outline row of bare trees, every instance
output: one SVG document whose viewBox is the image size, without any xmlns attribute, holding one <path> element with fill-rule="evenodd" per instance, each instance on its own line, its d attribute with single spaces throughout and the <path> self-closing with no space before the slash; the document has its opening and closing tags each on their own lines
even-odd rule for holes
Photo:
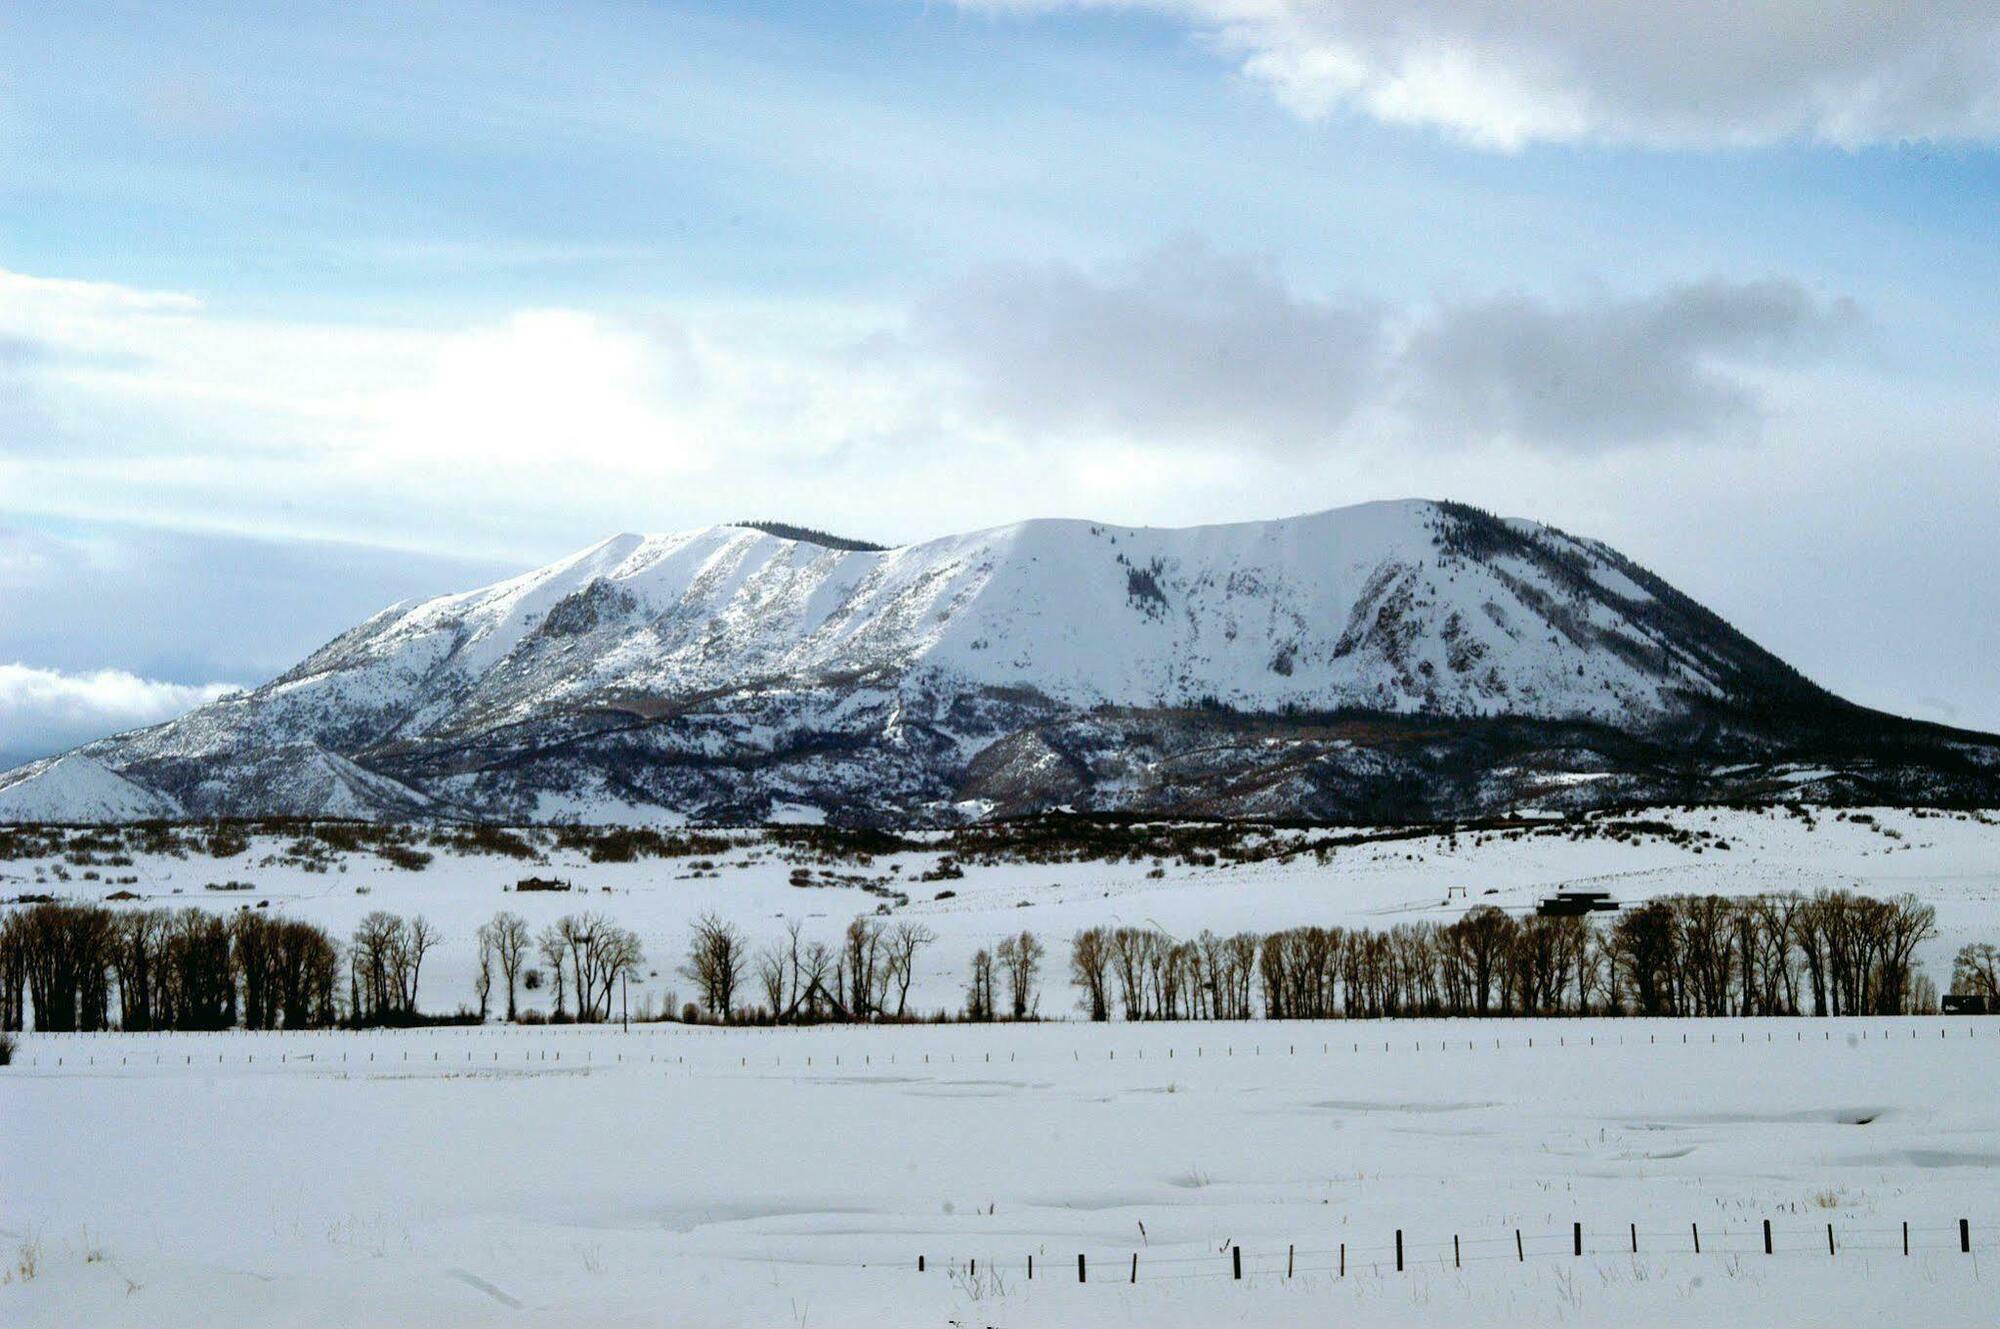
<svg viewBox="0 0 2000 1329">
<path fill-rule="evenodd" d="M 555 1003 L 555 1018 L 591 1023 L 607 1020 L 619 981 L 638 973 L 645 958 L 639 936 L 598 913 L 562 916 L 534 937 L 535 952 L 547 966 Z M 482 1021 L 487 1013 L 492 967 L 498 967 L 506 984 L 508 1019 L 515 1018 L 515 978 L 520 974 L 528 938 L 527 922 L 510 913 L 502 913 L 480 931 L 481 961 L 478 991 Z"/>
<path fill-rule="evenodd" d="M 896 1021 L 909 1018 L 909 997 L 919 953 L 938 938 L 925 924 L 907 922 L 891 925 L 875 915 L 857 916 L 835 944 L 805 937 L 801 921 L 789 922 L 783 940 L 752 952 L 749 942 L 736 926 L 710 912 L 697 918 L 680 973 L 697 987 L 700 1011 L 713 1019 L 781 1023 Z M 755 983 L 748 1000 L 741 996 L 746 980 Z"/>
<path fill-rule="evenodd" d="M 353 934 L 348 956 L 351 1017 L 356 1024 L 397 1024 L 414 1022 L 418 1015 L 418 994 L 423 962 L 442 938 L 433 925 L 421 915 L 409 920 L 379 909 L 362 917 Z"/>
<path fill-rule="evenodd" d="M 1039 1018 L 1039 996 L 1037 988 L 1046 947 L 1032 932 L 1026 930 L 1002 939 L 992 950 L 981 948 L 972 957 L 963 1016 L 971 1022 L 987 1022 L 1003 1017 L 1018 1021 Z M 1003 982 L 1000 992 L 1007 1002 L 1004 1011 L 996 996 L 996 973 Z"/>
<path fill-rule="evenodd" d="M 31 1020 L 40 1031 L 155 1030 L 217 1030 L 242 1025 L 257 1029 L 323 1027 L 340 1018 L 335 996 L 340 972 L 340 947 L 324 930 L 312 924 L 249 910 L 225 917 L 201 909 L 116 911 L 87 904 L 41 903 L 0 919 L 0 1029 L 19 1030 Z"/>
<path fill-rule="evenodd" d="M 1406 923 L 1385 930 L 1308 927 L 1177 939 L 1159 928 L 1094 927 L 1071 938 L 1069 977 L 1090 1020 L 1133 1020 L 1615 1014 L 1673 1016 L 1898 1014 L 1935 1007 L 1935 989 L 1914 967 L 1913 952 L 1936 933 L 1934 910 L 1907 895 L 1885 900 L 1834 890 L 1811 895 L 1665 896 L 1625 910 L 1611 920 L 1515 916 L 1484 906 L 1448 924 Z M 0 922 L 0 1028 L 41 1030 L 283 1028 L 416 1022 L 423 963 L 442 938 L 427 920 L 374 911 L 361 920 L 345 950 L 316 925 L 247 910 L 226 917 L 199 909 L 115 911 L 94 905 L 51 903 L 8 912 Z M 857 916 L 835 944 L 807 938 L 794 921 L 781 941 L 756 951 L 728 920 L 710 913 L 697 918 L 681 972 L 695 983 L 706 1018 L 784 1023 L 906 1020 L 919 954 L 938 939 L 924 924 Z M 518 992 L 543 978 L 529 963 L 544 963 L 558 1019 L 605 1020 L 620 979 L 637 974 L 645 958 L 637 935 L 598 914 L 566 915 L 535 934 L 520 915 L 502 912 L 477 931 L 479 1019 L 488 1018 L 496 984 L 504 989 L 506 1019 L 518 1019 Z M 1026 930 L 973 954 L 962 1015 L 973 1021 L 1038 1018 L 1045 943 Z M 1961 950 L 1952 976 L 1956 990 L 2000 997 L 2000 950 L 1976 943 Z M 344 958 L 348 990 L 344 1009 L 336 996 Z"/>
<path fill-rule="evenodd" d="M 1155 928 L 1091 928 L 1072 937 L 1070 969 L 1080 1008 L 1093 1020 L 1220 1019 L 1276 1018 L 1624 1014 L 1670 1016 L 1899 1014 L 1935 1006 L 1935 989 L 1913 968 L 1913 953 L 1936 932 L 1934 909 L 1907 895 L 1885 901 L 1843 891 L 1736 898 L 1672 895 L 1622 911 L 1607 927 L 1583 917 L 1513 917 L 1494 907 L 1477 908 L 1449 924 L 1406 923 L 1385 930 L 1300 927 L 1267 934 L 1200 935 L 1183 941 Z"/>
<path fill-rule="evenodd" d="M 203 909 L 114 911 L 94 904 L 42 903 L 0 918 L 0 1029 L 22 1029 L 30 1019 L 41 1031 L 170 1030 L 268 1029 L 417 1023 L 424 963 L 443 937 L 422 915 L 406 918 L 378 909 L 360 919 L 345 949 L 317 925 L 250 910 L 224 916 Z M 606 1019 L 617 982 L 644 962 L 638 936 L 598 914 L 563 917 L 536 935 L 521 916 L 503 912 L 477 931 L 479 1020 L 486 1019 L 496 978 L 504 986 L 507 1019 L 518 1017 L 518 997 L 532 954 L 547 963 L 558 1019 Z M 339 1001 L 344 968 L 347 992 Z"/>
<path fill-rule="evenodd" d="M 1081 990 L 1080 1005 L 1093 1021 L 1109 1020 L 1115 1007 L 1126 1020 L 1167 1019 L 1249 1019 L 1261 939 L 1256 933 L 1239 933 L 1225 937 L 1206 930 L 1192 940 L 1178 940 L 1158 928 L 1100 927 L 1079 931 L 1071 941 L 1071 980 Z"/>
</svg>

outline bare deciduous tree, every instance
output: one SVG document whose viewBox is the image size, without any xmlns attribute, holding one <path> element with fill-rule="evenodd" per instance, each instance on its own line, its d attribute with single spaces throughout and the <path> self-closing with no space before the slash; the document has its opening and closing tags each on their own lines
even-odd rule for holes
<svg viewBox="0 0 2000 1329">
<path fill-rule="evenodd" d="M 1960 949 L 1955 958 L 1952 980 L 1953 993 L 1971 996 L 1983 996 L 1991 1000 L 2000 998 L 2000 948 L 1991 943 L 1969 943 Z"/>
<path fill-rule="evenodd" d="M 433 925 L 421 914 L 411 919 L 403 930 L 398 964 L 402 993 L 402 1008 L 405 1015 L 414 1017 L 418 1008 L 418 992 L 422 965 L 426 956 L 441 940 L 441 936 Z"/>
<path fill-rule="evenodd" d="M 839 962 L 846 982 L 840 985 L 846 993 L 845 1003 L 851 1018 L 862 1021 L 879 1012 L 881 992 L 882 946 L 885 929 L 879 919 L 863 914 L 853 919 L 846 930 Z"/>
<path fill-rule="evenodd" d="M 974 1022 L 987 1022 L 992 1020 L 994 1015 L 994 966 L 992 954 L 982 947 L 972 958 L 964 1011 L 966 1020 Z"/>
<path fill-rule="evenodd" d="M 357 925 L 352 937 L 350 960 L 353 1014 L 356 1021 L 364 1023 L 383 1020 L 400 1012 L 402 1004 L 402 986 L 400 976 L 406 926 L 402 919 L 385 911 L 375 910 L 365 915 Z"/>
<path fill-rule="evenodd" d="M 519 976 L 531 942 L 529 927 L 525 919 L 511 912 L 502 911 L 480 929 L 481 951 L 490 950 L 493 960 L 498 966 L 506 991 L 506 1020 L 512 1023 L 517 1017 L 517 989 Z"/>
<path fill-rule="evenodd" d="M 564 966 L 568 948 L 564 932 L 556 923 L 545 927 L 536 937 L 537 955 L 548 968 L 553 984 L 553 993 L 555 1001 L 554 1018 L 559 1021 L 565 1017 L 566 980 Z"/>
<path fill-rule="evenodd" d="M 747 959 L 747 947 L 741 933 L 729 922 L 710 912 L 695 918 L 686 960 L 680 968 L 681 973 L 700 988 L 705 1006 L 713 1017 L 726 1021 L 731 1018 L 735 991 L 742 978 Z"/>
<path fill-rule="evenodd" d="M 1032 932 L 1025 930 L 1019 934 L 1004 939 L 996 949 L 996 957 L 1006 977 L 1011 1015 L 1014 1020 L 1025 1020 L 1038 1008 L 1038 1000 L 1034 990 L 1045 948 Z"/>
<path fill-rule="evenodd" d="M 896 991 L 895 1018 L 902 1019 L 906 1015 L 908 994 L 915 975 L 916 959 L 921 948 L 937 941 L 936 933 L 921 923 L 900 922 L 889 936 L 889 974 Z"/>
<path fill-rule="evenodd" d="M 1080 930 L 1072 937 L 1071 956 L 1072 983 L 1083 990 L 1082 1004 L 1093 1022 L 1101 1022 L 1109 1019 L 1108 975 L 1110 962 L 1107 932 L 1103 927 Z"/>
</svg>

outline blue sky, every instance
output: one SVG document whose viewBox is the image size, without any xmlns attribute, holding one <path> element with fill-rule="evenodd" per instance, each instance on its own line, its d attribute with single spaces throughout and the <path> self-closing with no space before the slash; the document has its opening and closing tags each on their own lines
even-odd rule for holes
<svg viewBox="0 0 2000 1329">
<path fill-rule="evenodd" d="M 4 34 L 6 252 L 25 271 L 199 292 L 238 308 L 311 316 L 438 316 L 555 297 L 607 301 L 756 294 L 879 297 L 993 258 L 1118 257 L 1148 239 L 1195 232 L 1224 250 L 1280 255 L 1296 280 L 1395 292 L 1462 280 L 1534 287 L 1801 267 L 1863 295 L 1917 288 L 1967 314 L 2000 263 L 1989 240 L 2000 162 L 1984 145 L 1881 144 L 1854 151 L 1799 142 L 1757 151 L 1666 152 L 1620 146 L 1539 145 L 1507 154 L 1358 117 L 1303 121 L 1162 17 L 1088 13 L 1015 18 L 891 0 L 844 4 L 588 5 L 19 6 Z"/>
<path fill-rule="evenodd" d="M 1978 5 L 1774 4 L 1720 24 L 1717 0 L 1672 7 L 1213 0 L 863 0 L 841 4 L 18 5 L 0 10 L 0 598 L 0 755 L 38 751 L 144 715 L 92 707 L 104 670 L 169 689 L 257 681 L 387 599 L 460 587 L 625 530 L 777 516 L 893 541 L 1050 513 L 1159 524 L 1260 517 L 1412 493 L 1457 497 L 1606 538 L 1702 598 L 1828 685 L 1893 710 L 2000 728 L 2000 628 L 1977 571 L 1994 562 L 2000 269 L 2000 23 Z M 114 574 L 134 603 L 122 614 L 65 614 L 65 595 Z M 215 650 L 174 649 L 177 619 L 257 627 L 203 635 Z"/>
</svg>

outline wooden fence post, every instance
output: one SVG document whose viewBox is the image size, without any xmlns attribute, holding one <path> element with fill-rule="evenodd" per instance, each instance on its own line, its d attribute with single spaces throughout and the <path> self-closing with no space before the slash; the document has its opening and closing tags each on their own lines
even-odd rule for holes
<svg viewBox="0 0 2000 1329">
<path fill-rule="evenodd" d="M 1836 1254 L 1833 1224 L 1828 1221 L 1827 1228 L 1827 1241 L 1830 1257 Z"/>
<path fill-rule="evenodd" d="M 1288 1244 L 1288 1250 L 1286 1278 L 1289 1279 L 1293 1277 L 1295 1264 L 1295 1244 Z"/>
<path fill-rule="evenodd" d="M 1138 1259 L 1138 1255 L 1135 1251 L 1132 1256 L 1131 1267 L 1130 1282 L 1135 1285 L 1137 1280 L 1136 1276 L 1137 1272 Z"/>
<path fill-rule="evenodd" d="M 1454 1234 L 1453 1242 L 1454 1248 L 1454 1268 L 1462 1268 L 1460 1249 L 1460 1240 L 1458 1235 Z"/>
<path fill-rule="evenodd" d="M 1903 1253 L 1906 1258 L 1909 1254 L 1909 1226 L 1907 1221 L 1903 1221 L 1902 1226 L 1902 1239 Z"/>
<path fill-rule="evenodd" d="M 918 1272 L 923 1273 L 926 1268 L 926 1261 L 925 1256 L 920 1254 L 918 1258 L 917 1265 Z"/>
<path fill-rule="evenodd" d="M 1580 1257 L 1583 1253 L 1583 1246 L 1580 1220 L 1573 1223 L 1573 1241 L 1574 1255 Z"/>
<path fill-rule="evenodd" d="M 1698 1223 L 1691 1223 L 1691 1229 L 1693 1240 L 1694 1253 L 1700 1255 L 1700 1245 L 1699 1238 Z"/>
<path fill-rule="evenodd" d="M 1242 1276 L 1241 1257 L 1241 1251 L 1240 1246 L 1232 1246 L 1232 1266 L 1234 1279 L 1240 1280 Z"/>
<path fill-rule="evenodd" d="M 1515 1232 L 1517 1251 L 1517 1262 L 1524 1262 L 1525 1258 L 1521 1231 L 1517 1228 Z"/>
<path fill-rule="evenodd" d="M 1961 1240 L 1961 1253 L 1970 1253 L 1969 1220 L 1962 1218 L 1958 1221 Z"/>
<path fill-rule="evenodd" d="M 1395 1233 L 1395 1259 L 1397 1272 L 1402 1272 L 1404 1268 L 1403 1241 L 1403 1233 L 1401 1229 L 1397 1229 Z"/>
<path fill-rule="evenodd" d="M 1345 1274 L 1345 1242 L 1339 1243 L 1339 1276 L 1344 1278 Z"/>
<path fill-rule="evenodd" d="M 1630 1223 L 1630 1243 L 1632 1253 L 1636 1254 L 1638 1251 L 1638 1246 L 1636 1232 L 1636 1222 Z"/>
<path fill-rule="evenodd" d="M 1773 1244 L 1771 1223 L 1769 1219 L 1764 1219 L 1762 1225 L 1764 1252 L 1767 1256 L 1773 1254 Z"/>
<path fill-rule="evenodd" d="M 1079 1283 L 1083 1283 L 1087 1281 L 1086 1274 L 1086 1262 L 1084 1253 L 1079 1253 L 1077 1259 L 1077 1265 L 1078 1279 Z"/>
</svg>

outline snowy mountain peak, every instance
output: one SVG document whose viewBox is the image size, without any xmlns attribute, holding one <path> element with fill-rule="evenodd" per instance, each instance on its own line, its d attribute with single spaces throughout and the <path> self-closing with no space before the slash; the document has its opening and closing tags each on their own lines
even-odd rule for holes
<svg viewBox="0 0 2000 1329">
<path fill-rule="evenodd" d="M 1315 717 L 1367 715 L 1600 726 L 1656 742 L 1681 732 L 1756 728 L 1756 717 L 1830 714 L 1841 705 L 1691 600 L 1603 544 L 1456 504 L 1413 500 L 1365 504 L 1283 520 L 1166 529 L 1044 518 L 887 549 L 772 522 L 658 535 L 620 534 L 534 571 L 482 588 L 390 608 L 341 636 L 271 683 L 155 728 L 90 746 L 85 757 L 108 776 L 196 815 L 298 814 L 534 816 L 603 808 L 608 816 L 762 816 L 776 800 L 860 815 L 905 815 L 980 799 L 1008 807 L 1076 796 L 1129 802 L 1162 778 L 1212 786 L 1242 753 L 1209 770 L 1163 755 L 1191 732 L 1189 715 L 1232 716 L 1232 744 L 1260 724 L 1295 745 Z M 49 769 L 26 768 L 0 789 L 22 807 L 60 805 Z M 1252 805 L 1283 811 L 1299 795 L 1257 785 Z"/>
</svg>

